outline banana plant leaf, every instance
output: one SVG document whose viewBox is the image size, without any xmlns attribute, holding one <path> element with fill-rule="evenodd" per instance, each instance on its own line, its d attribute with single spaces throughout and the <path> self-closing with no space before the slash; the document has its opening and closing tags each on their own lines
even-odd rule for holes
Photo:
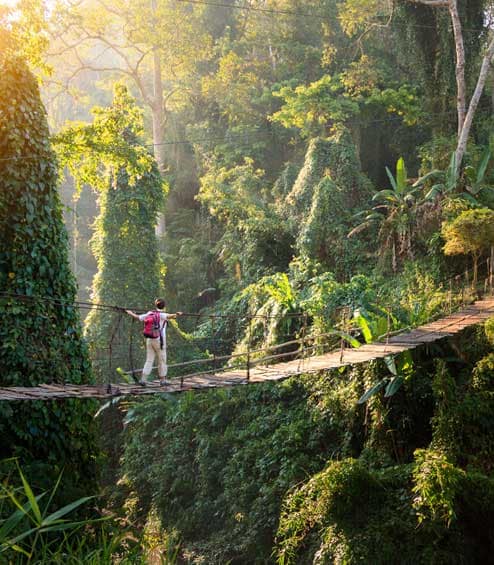
<svg viewBox="0 0 494 565">
<path fill-rule="evenodd" d="M 417 188 L 421 186 L 427 181 L 430 179 L 442 178 L 444 174 L 441 170 L 436 169 L 434 170 L 429 172 L 422 176 L 423 177 L 418 178 L 412 186 L 413 188 Z"/>
<path fill-rule="evenodd" d="M 389 382 L 386 388 L 384 396 L 387 398 L 393 396 L 399 389 L 402 385 L 404 381 L 404 380 L 403 376 L 399 375 L 395 375 Z"/>
<path fill-rule="evenodd" d="M 375 385 L 365 392 L 359 399 L 357 403 L 359 404 L 363 404 L 364 403 L 370 398 L 374 395 L 378 393 L 388 382 L 387 378 L 380 380 L 376 385 Z"/>
</svg>

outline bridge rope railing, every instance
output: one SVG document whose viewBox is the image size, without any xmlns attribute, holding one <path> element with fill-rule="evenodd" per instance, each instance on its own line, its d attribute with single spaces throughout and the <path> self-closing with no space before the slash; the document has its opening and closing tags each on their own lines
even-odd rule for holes
<svg viewBox="0 0 494 565">
<path fill-rule="evenodd" d="M 327 348 L 334 351 L 338 346 L 340 350 L 340 361 L 343 361 L 345 351 L 348 345 L 355 345 L 356 337 L 361 337 L 361 331 L 355 324 L 352 314 L 351 308 L 341 308 L 341 322 L 335 325 L 335 330 L 323 333 L 312 333 L 281 343 L 267 346 L 263 348 L 251 349 L 251 343 L 249 337 L 247 350 L 239 353 L 215 357 L 217 362 L 228 361 L 224 367 L 213 369 L 206 373 L 213 373 L 232 368 L 231 361 L 237 359 L 244 359 L 244 363 L 247 381 L 250 376 L 250 369 L 258 365 L 287 358 L 294 359 L 302 359 L 312 352 L 320 353 Z M 426 318 L 421 320 L 421 324 L 429 323 L 448 313 L 452 313 L 474 299 L 480 290 L 493 292 L 492 260 L 488 259 L 478 267 L 487 266 L 487 276 L 477 284 L 477 289 L 472 287 L 472 269 L 463 272 L 446 278 L 436 290 L 442 292 L 441 296 L 442 300 L 436 311 Z M 396 336 L 410 329 L 410 326 L 404 326 L 392 331 L 391 312 L 397 305 L 396 301 L 391 303 L 379 304 L 378 307 L 387 312 L 387 325 L 386 332 L 376 337 L 373 341 L 379 341 L 385 338 L 388 344 L 391 337 Z M 299 346 L 298 349 L 277 353 L 275 351 L 295 345 Z M 434 333 L 434 329 L 428 332 L 422 332 L 422 337 Z M 186 376 L 196 376 L 207 372 L 197 372 Z M 255 354 L 267 354 L 256 359 Z M 424 300 L 417 300 L 415 304 L 421 304 Z M 169 366 L 182 366 L 185 364 L 181 363 Z M 335 344 L 335 338 L 339 338 L 339 344 Z M 185 377 L 181 375 L 181 385 Z M 305 313 L 305 323 L 308 315 Z M 204 362 L 211 361 L 207 358 Z M 327 344 L 323 342 L 326 338 Z"/>
<path fill-rule="evenodd" d="M 362 330 L 356 325 L 353 308 L 346 305 L 333 313 L 333 318 L 341 320 L 334 324 L 330 331 L 318 332 L 311 326 L 311 316 L 306 312 L 290 312 L 276 316 L 255 312 L 247 315 L 184 313 L 183 317 L 202 321 L 210 319 L 210 335 L 193 339 L 191 345 L 196 350 L 202 349 L 206 356 L 168 364 L 174 378 L 179 377 L 182 387 L 185 379 L 237 369 L 245 371 L 246 381 L 250 380 L 252 370 L 275 362 L 298 359 L 302 361 L 310 355 L 339 349 L 341 362 L 348 346 L 362 340 Z M 147 311 L 147 308 L 130 308 L 100 303 L 62 300 L 55 297 L 41 297 L 18 293 L 0 292 L 0 298 L 13 301 L 45 301 L 56 305 L 77 307 L 83 309 L 95 309 L 117 314 L 116 323 L 112 329 L 106 353 L 100 360 L 107 362 L 108 376 L 108 387 L 114 384 L 115 375 L 134 378 L 143 371 L 134 367 L 134 362 L 133 323 L 129 335 L 121 336 L 121 322 L 125 310 Z M 474 290 L 472 286 L 472 269 L 450 276 L 439 282 L 436 289 L 441 299 L 434 312 L 426 319 L 421 319 L 421 323 L 427 323 L 462 306 L 481 291 L 493 291 L 493 261 L 492 256 L 477 267 L 485 275 Z M 262 322 L 291 319 L 296 322 L 296 328 L 290 333 L 276 336 L 290 338 L 280 343 L 269 344 L 263 347 L 256 347 L 256 338 L 252 334 L 252 324 Z M 231 344 L 231 340 L 225 340 L 219 337 L 216 321 L 222 319 L 234 319 L 242 321 L 239 326 L 247 344 L 245 350 L 222 354 L 220 350 Z M 402 306 L 399 297 L 393 301 L 373 304 L 373 310 L 387 316 L 386 331 L 374 337 L 374 341 L 386 340 L 407 330 L 411 326 L 394 327 L 396 323 L 393 313 Z M 131 369 L 115 371 L 114 355 L 119 350 L 127 352 L 126 358 L 130 361 Z M 408 305 L 423 305 L 424 298 L 408 301 Z"/>
<path fill-rule="evenodd" d="M 305 321 L 300 337 L 261 348 L 252 348 L 250 336 L 247 345 L 247 349 L 243 351 L 226 355 L 212 355 L 206 358 L 170 364 L 169 369 L 181 368 L 195 365 L 213 363 L 213 369 L 196 371 L 180 376 L 180 382 L 182 386 L 186 378 L 217 373 L 238 368 L 245 370 L 247 382 L 250 378 L 250 372 L 254 367 L 271 362 L 286 359 L 303 359 L 313 352 L 320 353 L 328 348 L 333 351 L 339 346 L 342 362 L 348 344 L 354 345 L 357 338 L 361 336 L 360 329 L 355 324 L 351 317 L 351 308 L 341 308 L 341 322 L 332 331 L 306 334 L 308 314 L 303 314 Z M 422 323 L 429 322 L 447 313 L 451 313 L 473 298 L 469 271 L 446 278 L 447 287 L 443 284 L 442 290 L 448 287 L 448 292 L 443 297 L 443 306 L 426 319 L 421 319 Z M 377 336 L 376 341 L 386 338 L 387 342 L 392 337 L 408 330 L 411 326 L 405 326 L 395 330 L 391 330 L 391 308 L 396 307 L 395 303 L 379 304 L 379 308 L 386 309 L 387 317 L 387 329 L 385 333 Z M 485 292 L 489 286 L 492 291 L 492 273 L 490 272 L 483 283 Z M 246 316 L 245 325 L 250 327 L 251 319 L 263 317 L 259 315 Z M 123 372 L 127 375 L 139 374 L 142 369 Z M 277 353 L 280 349 L 289 348 L 294 346 L 298 348 Z M 422 303 L 421 299 L 415 303 Z M 257 358 L 257 354 L 264 354 Z"/>
</svg>

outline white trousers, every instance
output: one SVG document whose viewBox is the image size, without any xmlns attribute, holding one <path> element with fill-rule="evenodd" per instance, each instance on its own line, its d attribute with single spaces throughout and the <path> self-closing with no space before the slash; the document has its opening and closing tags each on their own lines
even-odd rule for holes
<svg viewBox="0 0 494 565">
<path fill-rule="evenodd" d="M 146 361 L 142 373 L 143 379 L 148 377 L 152 370 L 155 358 L 157 355 L 158 363 L 158 374 L 160 379 L 165 378 L 167 374 L 167 364 L 166 343 L 164 343 L 162 350 L 160 347 L 160 338 L 151 339 L 153 338 L 146 338 Z"/>
</svg>

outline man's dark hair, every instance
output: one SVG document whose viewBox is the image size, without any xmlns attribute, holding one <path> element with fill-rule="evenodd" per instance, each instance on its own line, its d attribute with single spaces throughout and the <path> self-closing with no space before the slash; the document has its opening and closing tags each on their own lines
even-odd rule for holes
<svg viewBox="0 0 494 565">
<path fill-rule="evenodd" d="M 166 304 L 164 299 L 159 298 L 155 300 L 155 304 L 156 308 L 160 309 L 160 310 L 165 308 Z"/>
</svg>

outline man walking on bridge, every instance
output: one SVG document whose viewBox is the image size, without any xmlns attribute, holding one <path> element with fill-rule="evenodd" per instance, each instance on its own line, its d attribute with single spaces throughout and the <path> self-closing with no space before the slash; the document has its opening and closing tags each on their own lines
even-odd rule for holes
<svg viewBox="0 0 494 565">
<path fill-rule="evenodd" d="M 142 376 L 139 383 L 144 386 L 152 370 L 156 355 L 158 359 L 158 373 L 161 387 L 168 383 L 166 382 L 167 370 L 166 333 L 167 321 L 182 315 L 182 312 L 177 312 L 173 314 L 164 312 L 166 304 L 164 299 L 156 299 L 155 304 L 156 310 L 139 315 L 130 310 L 125 311 L 134 318 L 144 323 L 144 335 L 146 338 L 146 360 L 142 372 Z"/>
</svg>

